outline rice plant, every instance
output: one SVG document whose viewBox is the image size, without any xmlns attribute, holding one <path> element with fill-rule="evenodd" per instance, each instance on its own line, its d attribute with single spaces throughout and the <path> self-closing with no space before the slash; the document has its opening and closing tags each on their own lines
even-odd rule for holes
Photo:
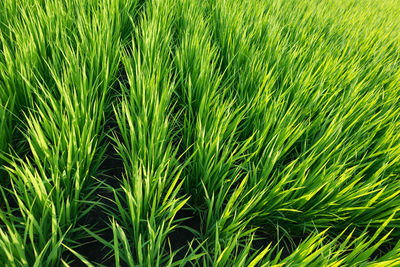
<svg viewBox="0 0 400 267">
<path fill-rule="evenodd" d="M 0 6 L 0 265 L 5 266 L 344 266 L 398 266 L 400 262 L 400 132 L 400 6 L 397 0 L 372 1 L 236 0 L 148 0 L 144 1 L 110 0 L 4 0 Z"/>
</svg>

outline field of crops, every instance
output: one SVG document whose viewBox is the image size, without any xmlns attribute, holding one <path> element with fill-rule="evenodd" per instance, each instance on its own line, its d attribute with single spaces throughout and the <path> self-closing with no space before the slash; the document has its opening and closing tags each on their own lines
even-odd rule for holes
<svg viewBox="0 0 400 267">
<path fill-rule="evenodd" d="M 400 0 L 69 0 L 0 0 L 0 266 L 317 266 L 400 266 L 400 85 Z"/>
</svg>

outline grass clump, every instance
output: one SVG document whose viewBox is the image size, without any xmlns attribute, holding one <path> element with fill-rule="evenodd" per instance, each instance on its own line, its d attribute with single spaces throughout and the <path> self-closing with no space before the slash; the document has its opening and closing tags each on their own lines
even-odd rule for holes
<svg viewBox="0 0 400 267">
<path fill-rule="evenodd" d="M 71 266 L 76 264 L 114 266 L 397 266 L 400 261 L 399 225 L 400 125 L 400 8 L 395 0 L 327 1 L 243 1 L 223 0 L 201 1 L 128 1 L 124 0 L 74 1 L 5 0 L 0 10 L 0 263 L 5 266 Z"/>
</svg>

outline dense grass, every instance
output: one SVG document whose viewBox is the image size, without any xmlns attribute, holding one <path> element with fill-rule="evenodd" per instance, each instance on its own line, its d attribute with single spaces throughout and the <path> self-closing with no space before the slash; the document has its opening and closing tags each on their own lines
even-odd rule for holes
<svg viewBox="0 0 400 267">
<path fill-rule="evenodd" d="M 131 1 L 123 0 L 5 0 L 0 7 L 0 262 L 4 266 L 199 266 L 398 266 L 400 262 L 400 128 L 400 6 L 397 0 L 324 1 L 272 0 L 212 0 L 208 1 L 168 0 Z"/>
</svg>

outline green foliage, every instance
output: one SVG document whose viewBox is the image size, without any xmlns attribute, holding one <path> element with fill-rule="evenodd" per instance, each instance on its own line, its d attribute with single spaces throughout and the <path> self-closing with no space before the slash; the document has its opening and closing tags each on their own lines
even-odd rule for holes
<svg viewBox="0 0 400 267">
<path fill-rule="evenodd" d="M 68 266 L 80 263 L 87 265 L 146 266 L 398 266 L 400 260 L 400 191 L 400 49 L 400 6 L 396 0 L 325 1 L 285 0 L 212 0 L 208 1 L 170 0 L 129 1 L 125 0 L 3 0 L 0 11 L 0 265 L 5 266 Z M 90 242 L 104 247 L 99 258 L 93 259 Z"/>
</svg>

